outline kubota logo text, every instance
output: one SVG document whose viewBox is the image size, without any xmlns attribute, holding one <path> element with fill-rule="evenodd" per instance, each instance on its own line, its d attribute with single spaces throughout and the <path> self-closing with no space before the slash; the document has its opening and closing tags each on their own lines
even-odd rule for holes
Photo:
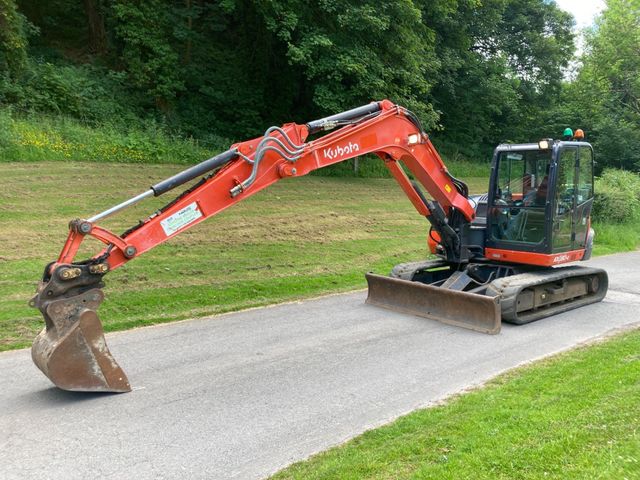
<svg viewBox="0 0 640 480">
<path fill-rule="evenodd" d="M 338 146 L 331 148 L 326 148 L 323 150 L 324 158 L 331 160 L 339 158 L 345 155 L 351 154 L 359 151 L 360 147 L 357 143 L 353 143 L 349 142 L 349 144 L 344 146 Z"/>
</svg>

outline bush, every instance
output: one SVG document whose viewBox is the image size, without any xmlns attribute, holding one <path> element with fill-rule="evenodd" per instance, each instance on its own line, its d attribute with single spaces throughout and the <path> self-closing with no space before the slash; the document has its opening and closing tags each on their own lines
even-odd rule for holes
<svg viewBox="0 0 640 480">
<path fill-rule="evenodd" d="M 11 144 L 14 140 L 13 128 L 12 127 L 13 122 L 10 110 L 0 110 L 0 150 L 5 147 Z"/>
<path fill-rule="evenodd" d="M 640 221 L 640 175 L 628 171 L 613 169 L 606 169 L 599 178 L 596 179 L 596 190 L 592 214 L 594 221 L 606 223 L 630 223 Z"/>
<path fill-rule="evenodd" d="M 49 117 L 42 114 L 17 115 L 8 109 L 0 110 L 0 161 L 34 161 L 67 160 L 139 163 L 176 163 L 191 164 L 199 162 L 227 148 L 230 142 L 217 139 L 222 146 L 203 146 L 192 139 L 177 137 L 168 133 L 159 125 L 152 122 L 128 128 L 106 124 L 96 128 L 68 117 L 60 116 Z"/>
<path fill-rule="evenodd" d="M 90 65 L 59 65 L 44 61 L 36 61 L 32 60 L 16 80 L 12 79 L 7 76 L 0 77 L 0 104 L 10 105 L 17 111 L 30 113 L 37 112 L 70 116 L 93 125 L 98 125 L 106 122 L 129 126 L 140 122 L 140 118 L 143 114 L 140 102 L 127 91 L 125 78 L 123 74 Z"/>
</svg>

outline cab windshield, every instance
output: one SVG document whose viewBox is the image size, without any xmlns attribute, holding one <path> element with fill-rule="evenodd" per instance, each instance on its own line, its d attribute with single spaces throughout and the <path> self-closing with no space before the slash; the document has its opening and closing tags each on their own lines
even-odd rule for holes
<svg viewBox="0 0 640 480">
<path fill-rule="evenodd" d="M 498 181 L 497 198 L 503 200 L 510 206 L 520 207 L 525 206 L 544 206 L 546 200 L 551 150 L 534 150 L 532 151 L 500 152 L 498 162 Z"/>
<path fill-rule="evenodd" d="M 531 150 L 508 151 L 500 152 L 498 158 L 498 174 L 495 195 L 493 202 L 494 208 L 491 220 L 491 234 L 493 239 L 530 243 L 541 243 L 544 239 L 544 223 L 549 177 L 549 173 L 552 151 L 535 149 Z"/>
</svg>

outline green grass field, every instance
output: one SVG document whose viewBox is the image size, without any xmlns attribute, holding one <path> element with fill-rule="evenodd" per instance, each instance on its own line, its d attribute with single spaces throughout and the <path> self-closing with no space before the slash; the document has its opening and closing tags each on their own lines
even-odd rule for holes
<svg viewBox="0 0 640 480">
<path fill-rule="evenodd" d="M 397 263 L 425 258 L 428 223 L 418 215 L 392 179 L 382 179 L 306 177 L 281 182 L 144 255 L 107 276 L 106 300 L 99 310 L 105 329 L 109 331 L 218 313 L 365 287 L 364 272 L 371 271 L 386 273 Z M 87 217 L 147 189 L 152 184 L 181 170 L 182 166 L 61 162 L 0 163 L 0 351 L 28 346 L 43 323 L 39 313 L 27 305 L 46 264 L 57 257 L 66 237 L 68 220 L 79 217 Z M 596 253 L 634 249 L 637 244 L 637 229 L 631 226 L 614 228 L 605 226 L 596 246 Z M 169 195 L 144 203 L 105 221 L 104 225 L 120 233 L 171 199 Z M 481 192 L 486 189 L 484 178 L 470 178 L 471 191 Z M 101 244 L 87 242 L 86 257 L 95 254 L 102 248 Z"/>
<path fill-rule="evenodd" d="M 640 479 L 640 331 L 635 331 L 598 345 L 572 351 L 498 377 L 483 388 L 454 398 L 443 405 L 414 412 L 386 426 L 372 430 L 344 444 L 288 468 L 274 476 L 274 480 L 297 479 L 311 480 L 412 479 L 456 480 L 593 479 L 629 480 Z"/>
<path fill-rule="evenodd" d="M 392 179 L 375 179 L 307 177 L 281 182 L 144 255 L 107 276 L 106 299 L 99 312 L 106 330 L 115 330 L 217 313 L 365 287 L 364 272 L 371 270 L 386 274 L 395 263 L 423 258 L 426 253 L 427 222 L 416 212 Z M 68 220 L 79 217 L 87 217 L 147 189 L 152 184 L 185 168 L 174 165 L 150 165 L 56 162 L 0 163 L 0 350 L 28 346 L 43 323 L 38 311 L 27 306 L 46 264 L 57 257 L 66 237 Z M 168 195 L 144 203 L 105 221 L 103 225 L 120 233 L 174 197 Z M 103 245 L 89 242 L 86 256 L 98 253 Z M 473 189 L 483 190 L 484 179 L 471 181 Z"/>
</svg>

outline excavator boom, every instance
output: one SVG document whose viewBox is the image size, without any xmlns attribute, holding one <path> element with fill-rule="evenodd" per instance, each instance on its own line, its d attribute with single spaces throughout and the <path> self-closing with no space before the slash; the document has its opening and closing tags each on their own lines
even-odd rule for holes
<svg viewBox="0 0 640 480">
<path fill-rule="evenodd" d="M 56 263 L 49 268 L 57 268 L 63 264 L 71 264 L 85 236 L 92 236 L 109 246 L 92 260 L 103 259 L 107 269 L 112 270 L 178 234 L 284 178 L 302 176 L 312 171 L 362 155 L 373 153 L 381 157 L 410 200 L 421 215 L 429 216 L 431 212 L 399 163 L 403 164 L 444 209 L 456 208 L 470 221 L 475 215 L 473 208 L 465 196 L 457 188 L 462 183 L 452 178 L 426 134 L 422 132 L 417 119 L 410 112 L 387 101 L 381 101 L 303 125 L 291 124 L 269 128 L 262 137 L 236 144 L 225 152 L 158 183 L 139 195 L 86 220 L 73 220 L 66 243 Z M 98 226 L 96 222 L 148 197 L 161 195 L 200 176 L 204 178 L 162 209 L 120 236 L 114 234 Z M 309 135 L 331 129 L 336 130 L 313 141 L 305 142 Z"/>
</svg>

